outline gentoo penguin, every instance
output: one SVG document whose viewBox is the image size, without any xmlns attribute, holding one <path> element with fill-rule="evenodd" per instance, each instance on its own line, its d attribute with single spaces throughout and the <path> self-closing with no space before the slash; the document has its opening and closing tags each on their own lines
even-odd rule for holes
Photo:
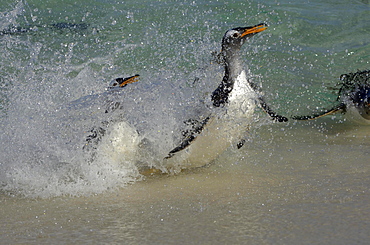
<svg viewBox="0 0 370 245">
<path fill-rule="evenodd" d="M 188 123 L 193 124 L 193 129 L 183 132 L 184 138 L 177 147 L 171 150 L 164 160 L 164 165 L 169 172 L 177 172 L 184 168 L 190 168 L 203 166 L 208 164 L 214 160 L 232 144 L 237 144 L 239 149 L 244 143 L 243 139 L 253 120 L 253 115 L 256 102 L 268 113 L 273 120 L 281 122 L 287 121 L 287 118 L 280 116 L 273 112 L 256 90 L 256 88 L 247 78 L 247 71 L 244 69 L 240 55 L 240 50 L 243 44 L 247 42 L 249 38 L 267 29 L 267 25 L 262 23 L 254 26 L 233 28 L 225 33 L 222 40 L 221 58 L 224 64 L 224 76 L 222 82 L 212 94 L 211 98 L 214 109 L 212 114 L 207 116 L 201 121 L 190 120 Z"/>
<path fill-rule="evenodd" d="M 120 77 L 115 79 L 111 81 L 108 87 L 108 93 L 113 93 L 111 92 L 119 91 L 123 88 L 127 86 L 128 84 L 138 82 L 139 80 L 139 74 L 135 74 L 135 75 L 128 77 L 124 78 Z M 92 144 L 97 145 L 101 139 L 104 135 L 106 130 L 102 127 L 96 127 L 90 130 L 90 134 L 86 137 L 86 143 L 83 148 L 86 148 Z M 106 101 L 105 102 L 105 113 L 110 113 L 114 111 L 120 107 L 121 102 L 119 101 L 114 101 L 108 100 Z M 109 123 L 107 122 L 102 122 L 103 125 Z"/>
<path fill-rule="evenodd" d="M 296 120 L 311 120 L 319 118 L 324 116 L 333 114 L 339 112 L 345 113 L 348 119 L 357 123 L 362 124 L 370 124 L 370 70 L 366 70 L 362 71 L 358 71 L 354 73 L 344 74 L 340 75 L 341 84 L 336 101 L 336 105 L 329 109 L 326 109 L 319 113 L 314 113 L 313 115 L 303 116 L 293 116 L 292 118 Z"/>
<path fill-rule="evenodd" d="M 107 126 L 95 128 L 87 139 L 87 145 L 95 141 L 102 142 L 101 147 L 97 144 L 92 144 L 93 148 L 103 153 L 105 161 L 109 156 L 115 161 L 136 161 L 135 164 L 142 174 L 150 174 L 155 172 L 170 173 L 178 173 L 183 169 L 201 167 L 210 163 L 214 160 L 232 144 L 240 148 L 244 144 L 243 140 L 254 119 L 254 110 L 257 103 L 275 121 L 284 122 L 288 119 L 276 114 L 265 102 L 254 84 L 248 80 L 248 72 L 243 66 L 240 54 L 242 45 L 247 42 L 249 38 L 267 29 L 267 25 L 262 23 L 254 26 L 233 28 L 225 33 L 222 40 L 221 56 L 224 67 L 224 76 L 221 82 L 211 95 L 209 108 L 206 113 L 185 121 L 185 129 L 180 133 L 181 137 L 174 137 L 176 133 L 170 134 L 156 134 L 156 132 L 145 132 L 149 129 L 143 128 L 142 124 L 156 118 L 144 118 L 133 123 L 128 120 L 130 115 L 124 115 L 118 120 L 107 122 Z M 119 87 L 119 81 L 113 82 L 112 87 Z M 146 137 L 154 134 L 161 138 Z M 147 160 L 142 156 L 147 156 L 154 159 Z M 144 112 L 143 117 L 148 116 Z M 156 125 L 150 124 L 151 128 Z"/>
</svg>

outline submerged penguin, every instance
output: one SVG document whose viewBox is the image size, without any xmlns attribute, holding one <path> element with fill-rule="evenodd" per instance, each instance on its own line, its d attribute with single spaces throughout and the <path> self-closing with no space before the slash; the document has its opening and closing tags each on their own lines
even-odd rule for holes
<svg viewBox="0 0 370 245">
<path fill-rule="evenodd" d="M 357 123 L 362 124 L 370 124 L 370 70 L 365 70 L 363 71 L 358 71 L 354 73 L 344 74 L 340 75 L 341 84 L 336 101 L 337 105 L 329 109 L 327 109 L 322 112 L 311 115 L 305 116 L 295 116 L 291 119 L 300 120 L 313 120 L 324 116 L 333 114 L 338 112 L 345 113 L 349 119 Z"/>
<path fill-rule="evenodd" d="M 86 149 L 90 147 L 91 148 L 92 147 L 96 149 L 96 145 L 100 142 L 106 131 L 107 130 L 103 127 L 108 125 L 109 123 L 108 121 L 104 121 L 101 126 L 91 129 L 89 134 L 86 138 L 86 143 L 83 148 Z M 116 91 L 118 92 L 129 84 L 134 83 L 139 81 L 139 74 L 135 74 L 135 75 L 125 78 L 117 78 L 110 82 L 107 93 L 113 93 Z M 105 109 L 105 113 L 110 113 L 120 108 L 121 102 L 119 101 L 114 101 L 108 100 L 104 102 L 104 103 L 106 107 Z"/>
<path fill-rule="evenodd" d="M 234 28 L 226 32 L 222 40 L 221 56 L 225 69 L 223 79 L 211 96 L 212 108 L 208 109 L 208 113 L 203 114 L 194 119 L 184 121 L 185 130 L 182 130 L 180 139 L 172 141 L 173 135 L 160 135 L 167 138 L 155 139 L 155 143 L 151 142 L 152 138 L 146 136 L 152 134 L 140 125 L 153 119 L 145 118 L 134 123 L 124 119 L 125 114 L 120 120 L 110 124 L 110 132 L 106 139 L 101 139 L 104 152 L 104 158 L 111 157 L 117 160 L 124 158 L 129 161 L 134 161 L 140 172 L 144 174 L 150 174 L 154 172 L 171 173 L 177 173 L 184 169 L 205 166 L 214 160 L 232 144 L 239 148 L 243 146 L 245 135 L 252 123 L 255 106 L 257 102 L 262 108 L 274 121 L 284 122 L 288 119 L 276 114 L 265 102 L 257 90 L 256 86 L 247 79 L 247 72 L 243 67 L 240 52 L 241 47 L 251 37 L 267 29 L 267 25 L 262 23 L 254 26 Z M 152 157 L 156 155 L 155 164 L 143 163 L 143 154 Z M 98 128 L 86 141 L 91 141 L 101 133 Z"/>
</svg>

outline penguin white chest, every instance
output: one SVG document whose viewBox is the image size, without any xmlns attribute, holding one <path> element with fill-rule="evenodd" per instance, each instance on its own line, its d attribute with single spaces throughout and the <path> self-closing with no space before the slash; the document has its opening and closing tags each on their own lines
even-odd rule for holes
<svg viewBox="0 0 370 245">
<path fill-rule="evenodd" d="M 247 80 L 245 71 L 243 70 L 238 76 L 235 81 L 233 89 L 229 98 L 228 112 L 227 114 L 235 118 L 242 117 L 249 117 L 253 113 L 255 106 L 256 93 L 252 88 Z"/>
</svg>

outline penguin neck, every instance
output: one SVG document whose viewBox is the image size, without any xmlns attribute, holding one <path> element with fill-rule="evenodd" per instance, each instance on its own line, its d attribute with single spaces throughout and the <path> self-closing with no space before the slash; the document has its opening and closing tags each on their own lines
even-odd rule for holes
<svg viewBox="0 0 370 245">
<path fill-rule="evenodd" d="M 224 55 L 225 65 L 225 72 L 224 77 L 222 82 L 227 83 L 234 85 L 236 79 L 241 73 L 244 69 L 243 70 L 242 63 L 240 57 L 239 50 L 236 52 L 227 52 L 225 56 Z"/>
<path fill-rule="evenodd" d="M 238 78 L 244 71 L 240 57 L 240 50 L 235 50 L 227 49 L 223 49 L 221 52 L 224 60 L 224 76 L 222 81 L 218 88 L 213 92 L 212 97 L 213 105 L 216 107 L 225 106 L 229 102 L 229 98 L 231 93 L 236 88 L 234 87 L 239 85 L 234 83 Z"/>
</svg>

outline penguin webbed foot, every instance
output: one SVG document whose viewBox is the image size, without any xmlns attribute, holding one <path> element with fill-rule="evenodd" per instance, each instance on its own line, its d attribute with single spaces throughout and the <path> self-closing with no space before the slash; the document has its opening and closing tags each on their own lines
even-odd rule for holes
<svg viewBox="0 0 370 245">
<path fill-rule="evenodd" d="M 244 146 L 244 145 L 246 141 L 247 140 L 244 139 L 240 140 L 237 144 L 237 149 L 239 149 Z"/>
</svg>

